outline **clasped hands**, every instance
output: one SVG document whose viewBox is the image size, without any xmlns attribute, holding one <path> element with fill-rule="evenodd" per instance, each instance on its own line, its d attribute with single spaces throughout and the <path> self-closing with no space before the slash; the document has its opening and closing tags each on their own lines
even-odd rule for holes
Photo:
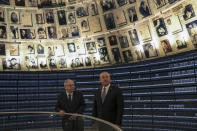
<svg viewBox="0 0 197 131">
<path fill-rule="evenodd" d="M 77 116 L 75 115 L 70 116 L 68 119 L 71 120 L 76 120 Z M 65 116 L 65 114 L 64 110 L 60 110 L 59 113 L 60 116 Z"/>
</svg>

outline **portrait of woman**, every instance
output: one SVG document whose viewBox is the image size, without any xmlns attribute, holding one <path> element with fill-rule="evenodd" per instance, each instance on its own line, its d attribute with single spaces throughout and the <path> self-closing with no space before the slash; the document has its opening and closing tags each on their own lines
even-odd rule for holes
<svg viewBox="0 0 197 131">
<path fill-rule="evenodd" d="M 168 34 L 168 32 L 166 26 L 164 22 L 164 19 L 162 18 L 161 18 L 154 20 L 153 23 L 156 30 L 158 36 L 160 37 Z"/>
<path fill-rule="evenodd" d="M 65 12 L 64 10 L 59 10 L 58 12 L 57 10 L 58 17 L 59 25 L 66 25 L 67 24 Z"/>
<path fill-rule="evenodd" d="M 187 20 L 194 17 L 195 15 L 195 13 L 191 4 L 187 5 L 186 4 L 184 11 L 184 15 L 183 16 L 184 20 Z"/>
<path fill-rule="evenodd" d="M 44 46 L 43 46 L 40 44 L 38 44 L 37 47 L 37 54 L 44 54 Z"/>
<path fill-rule="evenodd" d="M 138 19 L 136 11 L 134 6 L 132 7 L 131 7 L 127 9 L 129 20 L 131 23 L 137 21 Z"/>
<path fill-rule="evenodd" d="M 146 0 L 142 0 L 140 4 L 139 11 L 143 17 L 147 17 L 147 16 L 151 15 L 151 14 L 148 4 Z"/>
<path fill-rule="evenodd" d="M 161 41 L 161 45 L 163 49 L 163 50 L 166 54 L 173 51 L 172 50 L 172 49 L 170 44 L 168 40 L 166 39 Z"/>
<path fill-rule="evenodd" d="M 18 12 L 11 12 L 10 17 L 11 23 L 14 24 L 18 24 L 19 22 L 19 16 Z"/>
</svg>

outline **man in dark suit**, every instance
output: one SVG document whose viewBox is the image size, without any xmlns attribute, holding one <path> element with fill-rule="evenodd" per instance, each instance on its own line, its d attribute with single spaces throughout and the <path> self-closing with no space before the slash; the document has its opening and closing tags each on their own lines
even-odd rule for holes
<svg viewBox="0 0 197 131">
<path fill-rule="evenodd" d="M 62 116 L 62 126 L 64 131 L 83 131 L 83 122 L 80 118 L 75 115 L 69 116 L 71 115 L 65 115 L 65 113 L 73 113 L 82 114 L 84 109 L 84 100 L 83 95 L 81 92 L 75 91 L 75 88 L 74 83 L 72 80 L 68 79 L 64 82 L 64 87 L 66 91 L 61 93 L 58 97 L 58 99 L 56 107 L 56 111 L 58 111 L 60 116 Z"/>
<path fill-rule="evenodd" d="M 115 86 L 112 86 L 110 83 L 111 79 L 109 73 L 107 72 L 102 72 L 100 75 L 100 81 L 102 86 L 96 91 L 94 100 L 93 111 L 93 116 L 97 117 L 104 120 L 108 121 L 120 127 L 121 125 L 123 111 L 124 105 L 123 101 L 123 97 L 121 89 Z M 105 125 L 100 125 L 99 128 L 100 131 L 106 131 L 113 130 L 115 129 L 110 129 L 110 127 Z"/>
</svg>

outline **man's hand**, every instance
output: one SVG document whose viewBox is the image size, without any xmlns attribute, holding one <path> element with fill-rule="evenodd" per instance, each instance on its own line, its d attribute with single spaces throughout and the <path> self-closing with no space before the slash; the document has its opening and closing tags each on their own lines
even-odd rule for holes
<svg viewBox="0 0 197 131">
<path fill-rule="evenodd" d="M 66 113 L 62 110 L 60 110 L 59 113 L 60 116 L 64 116 L 65 114 Z"/>
<path fill-rule="evenodd" d="M 70 116 L 69 120 L 76 120 L 77 116 L 75 115 L 71 115 L 73 116 Z"/>
</svg>

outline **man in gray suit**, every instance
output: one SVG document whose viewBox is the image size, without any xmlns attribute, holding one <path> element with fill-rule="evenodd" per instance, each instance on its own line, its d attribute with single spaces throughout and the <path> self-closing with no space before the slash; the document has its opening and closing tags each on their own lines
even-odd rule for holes
<svg viewBox="0 0 197 131">
<path fill-rule="evenodd" d="M 121 125 L 122 118 L 124 105 L 123 101 L 123 97 L 121 89 L 117 87 L 110 84 L 111 79 L 109 73 L 107 72 L 102 72 L 100 75 L 101 88 L 100 88 L 96 91 L 94 99 L 93 112 L 93 116 L 97 117 L 104 120 L 108 121 L 120 127 Z M 99 125 L 99 130 L 101 131 L 110 130 L 114 130 L 109 128 L 111 127 L 105 125 Z"/>
<path fill-rule="evenodd" d="M 74 83 L 71 79 L 67 79 L 64 83 L 64 87 L 66 91 L 61 93 L 58 97 L 58 98 L 56 106 L 56 111 L 59 112 L 59 115 L 62 116 L 62 126 L 64 131 L 83 131 L 83 120 L 74 115 L 70 116 L 71 115 L 65 115 L 65 113 L 73 113 L 82 114 L 84 109 L 85 103 L 84 105 L 84 100 L 83 95 L 81 92 L 77 91 L 75 91 L 75 88 Z"/>
</svg>

